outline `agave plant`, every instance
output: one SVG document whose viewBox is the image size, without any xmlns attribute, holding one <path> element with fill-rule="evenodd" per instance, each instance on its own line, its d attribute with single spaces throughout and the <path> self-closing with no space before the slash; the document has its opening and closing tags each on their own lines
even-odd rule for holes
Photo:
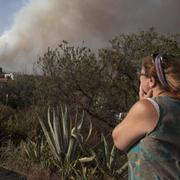
<svg viewBox="0 0 180 180">
<path fill-rule="evenodd" d="M 99 179 L 97 180 L 101 179 L 100 174 L 98 170 L 97 166 L 93 167 L 85 165 L 82 162 L 78 169 L 73 169 L 74 171 L 74 176 L 70 178 L 73 180 L 88 180 L 92 179 L 94 180 Z"/>
<path fill-rule="evenodd" d="M 33 141 L 29 139 L 28 140 L 27 142 L 24 142 L 20 145 L 22 146 L 24 151 L 26 155 L 26 158 L 32 162 L 39 163 L 41 163 L 43 166 L 48 167 L 50 163 L 50 158 L 49 160 L 50 157 L 49 152 L 47 146 L 47 144 L 42 137 L 40 138 L 37 139 L 39 140 Z M 46 159 L 47 157 L 48 159 Z"/>
<path fill-rule="evenodd" d="M 90 137 L 92 130 L 92 124 L 90 120 L 89 125 L 88 135 L 85 138 L 82 133 L 84 121 L 84 111 L 82 114 L 80 119 L 78 119 L 78 113 L 76 113 L 74 124 L 73 126 L 72 121 L 68 116 L 68 113 L 66 105 L 64 109 L 61 106 L 61 109 L 57 108 L 56 109 L 52 108 L 48 108 L 47 117 L 47 122 L 40 118 L 38 114 L 38 118 L 46 138 L 52 153 L 57 162 L 61 172 L 60 172 L 63 178 L 64 174 L 68 174 L 70 171 L 74 171 L 71 169 L 76 166 L 77 163 L 81 158 L 83 147 L 86 143 Z M 84 158 L 86 159 L 86 157 L 82 157 Z M 88 158 L 87 160 L 89 160 L 89 156 Z"/>
<path fill-rule="evenodd" d="M 121 156 L 119 152 L 114 145 L 112 146 L 108 145 L 106 138 L 102 134 L 102 141 L 101 146 L 98 147 L 100 150 L 99 154 L 94 151 L 91 152 L 97 156 L 95 156 L 95 160 L 96 162 L 98 167 L 102 173 L 106 176 L 112 177 L 113 179 L 117 179 L 120 177 L 122 178 L 123 173 L 127 170 L 127 161 L 125 155 L 123 155 Z"/>
<path fill-rule="evenodd" d="M 44 146 L 44 144 L 42 140 L 40 143 L 33 142 L 33 141 L 29 139 L 28 142 L 25 143 L 25 141 L 22 145 L 23 147 L 28 159 L 30 159 L 36 162 L 40 162 L 41 161 L 41 157 Z"/>
</svg>

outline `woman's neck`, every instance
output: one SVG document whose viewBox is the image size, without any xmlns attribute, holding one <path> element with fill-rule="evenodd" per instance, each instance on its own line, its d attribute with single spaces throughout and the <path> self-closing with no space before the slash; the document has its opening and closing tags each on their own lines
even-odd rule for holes
<svg viewBox="0 0 180 180">
<path fill-rule="evenodd" d="M 153 97 L 159 96 L 163 96 L 167 95 L 167 92 L 163 90 L 158 90 L 154 91 L 153 89 Z"/>
<path fill-rule="evenodd" d="M 153 97 L 160 96 L 166 96 L 175 97 L 176 98 L 177 97 L 176 94 L 169 92 L 165 90 L 163 90 L 159 88 L 154 88 L 153 91 Z"/>
</svg>

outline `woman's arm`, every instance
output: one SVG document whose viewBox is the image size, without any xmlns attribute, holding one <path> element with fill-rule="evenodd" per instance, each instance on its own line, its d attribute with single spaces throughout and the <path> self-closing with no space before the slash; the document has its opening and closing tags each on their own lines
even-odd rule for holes
<svg viewBox="0 0 180 180">
<path fill-rule="evenodd" d="M 122 151 L 126 151 L 134 144 L 139 140 L 147 133 L 153 130 L 155 127 L 158 121 L 158 116 L 157 112 L 152 104 L 152 103 L 145 99 L 143 99 L 134 104 L 133 106 L 130 110 L 125 118 L 121 123 L 116 126 L 112 133 L 112 135 L 114 142 L 115 146 Z"/>
</svg>

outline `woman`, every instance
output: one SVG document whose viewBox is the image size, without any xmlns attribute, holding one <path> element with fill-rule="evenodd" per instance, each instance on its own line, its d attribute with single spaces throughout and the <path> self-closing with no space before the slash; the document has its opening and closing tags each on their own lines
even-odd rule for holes
<svg viewBox="0 0 180 180">
<path fill-rule="evenodd" d="M 166 179 L 171 180 L 180 179 L 180 59 L 170 56 L 154 55 L 156 56 L 144 58 L 140 76 L 140 93 L 139 91 L 140 100 L 134 104 L 123 121 L 115 127 L 112 134 L 115 146 L 120 150 L 127 152 L 129 163 L 129 179 L 136 179 L 153 180 Z"/>
</svg>

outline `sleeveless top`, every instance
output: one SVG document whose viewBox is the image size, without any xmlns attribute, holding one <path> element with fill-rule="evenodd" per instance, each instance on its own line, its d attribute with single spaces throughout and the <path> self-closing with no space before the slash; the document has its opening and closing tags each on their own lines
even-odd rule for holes
<svg viewBox="0 0 180 180">
<path fill-rule="evenodd" d="M 171 97 L 165 96 L 158 96 L 160 97 L 155 97 L 151 99 L 151 103 L 153 101 L 154 106 L 157 110 L 157 112 L 159 108 L 159 120 L 154 130 L 148 133 L 132 147 L 127 154 L 128 155 L 129 165 L 128 174 L 129 180 L 180 180 L 180 100 Z"/>
</svg>

